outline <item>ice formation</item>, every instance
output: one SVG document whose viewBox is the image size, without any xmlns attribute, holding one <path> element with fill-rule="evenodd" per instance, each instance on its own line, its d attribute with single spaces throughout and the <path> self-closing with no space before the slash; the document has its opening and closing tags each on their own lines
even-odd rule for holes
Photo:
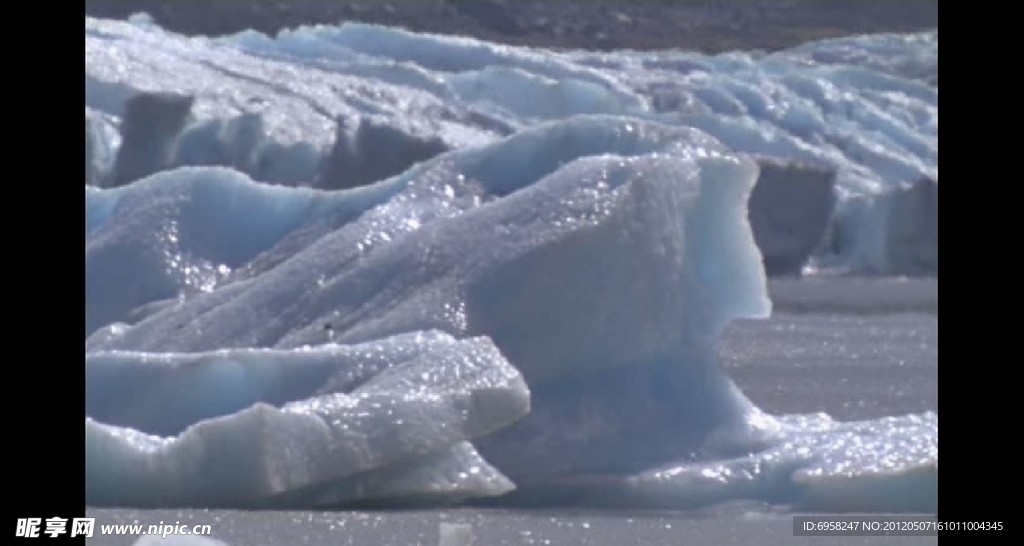
<svg viewBox="0 0 1024 546">
<path fill-rule="evenodd" d="M 176 165 L 229 165 L 263 182 L 336 188 L 372 182 L 371 178 L 389 176 L 446 149 L 477 146 L 538 123 L 584 114 L 624 115 L 702 129 L 734 150 L 824 166 L 835 171 L 837 212 L 828 219 L 840 225 L 815 247 L 820 265 L 883 273 L 935 274 L 935 263 L 898 253 L 921 254 L 916 246 L 933 246 L 926 229 L 898 245 L 885 245 L 889 235 L 876 233 L 878 226 L 896 226 L 886 220 L 888 200 L 924 179 L 937 185 L 937 33 L 867 36 L 817 42 L 771 54 L 734 53 L 711 56 L 677 51 L 604 53 L 544 51 L 491 44 L 470 39 L 417 34 L 369 25 L 317 26 L 285 31 L 273 38 L 250 31 L 223 38 L 186 38 L 165 32 L 151 24 L 86 19 L 86 103 L 89 108 L 119 119 L 136 95 L 172 94 L 194 98 L 191 123 L 176 136 L 173 125 L 163 132 L 165 149 L 178 148 L 164 161 Z M 360 127 L 380 128 L 396 153 L 380 155 L 380 146 L 353 147 Z M 919 224 L 937 214 L 937 200 L 922 200 L 913 206 Z M 89 178 L 108 186 L 122 176 L 110 171 Z M 818 235 L 815 223 L 803 238 Z M 349 173 L 339 174 L 339 156 Z"/>
<path fill-rule="evenodd" d="M 821 416 L 767 416 L 748 401 L 718 366 L 715 343 L 730 320 L 770 314 L 764 266 L 748 217 L 748 204 L 769 209 L 766 217 L 750 214 L 765 247 L 807 257 L 835 230 L 850 241 L 835 255 L 850 262 L 875 255 L 880 271 L 905 258 L 919 229 L 899 227 L 900 219 L 926 212 L 930 189 L 906 189 L 902 177 L 938 179 L 933 155 L 934 94 L 915 60 L 936 44 L 932 35 L 825 44 L 826 60 L 811 62 L 806 49 L 765 56 L 735 55 L 550 53 L 360 25 L 299 29 L 271 39 L 251 32 L 220 39 L 178 38 L 151 25 L 87 20 L 87 171 L 86 204 L 87 501 L 99 504 L 309 507 L 364 502 L 450 502 L 509 493 L 585 501 L 595 489 L 637 505 L 697 506 L 730 499 L 756 499 L 814 509 L 927 509 L 935 503 L 937 419 L 931 414 L 857 423 L 835 423 Z M 142 97 L 188 97 L 190 122 L 155 126 L 153 151 L 136 171 L 161 171 L 123 186 L 115 150 L 133 146 L 126 105 Z M 846 48 L 905 52 L 897 67 L 852 66 Z M 816 214 L 803 219 L 769 210 L 791 190 Z M 883 247 L 864 255 L 862 228 L 884 216 Z M 380 166 L 368 164 L 359 147 L 409 146 Z M 338 191 L 347 175 L 371 185 Z M 750 200 L 759 177 L 770 195 Z M 795 98 L 820 93 L 819 107 Z"/>
<path fill-rule="evenodd" d="M 529 410 L 529 393 L 518 371 L 508 364 L 487 338 L 457 340 L 436 332 L 398 335 L 378 342 L 350 346 L 328 345 L 295 351 L 245 350 L 185 354 L 124 352 L 95 352 L 87 357 L 87 486 L 91 502 L 158 506 L 170 504 L 296 506 L 413 497 L 447 500 L 500 493 L 512 488 L 507 479 L 483 461 L 466 441 L 512 422 Z"/>
</svg>

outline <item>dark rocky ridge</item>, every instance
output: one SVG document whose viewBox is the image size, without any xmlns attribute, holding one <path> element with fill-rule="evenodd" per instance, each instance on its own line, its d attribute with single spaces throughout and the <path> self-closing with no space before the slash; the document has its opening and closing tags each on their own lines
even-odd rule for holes
<svg viewBox="0 0 1024 546">
<path fill-rule="evenodd" d="M 341 21 L 358 21 L 403 27 L 415 31 L 463 35 L 505 43 L 555 48 L 620 49 L 654 49 L 677 48 L 713 52 L 741 49 L 782 49 L 810 40 L 862 33 L 919 31 L 937 28 L 938 0 L 756 0 L 734 1 L 696 0 L 402 0 L 380 1 L 280 0 L 211 2 L 198 0 L 86 0 L 86 15 L 105 18 L 124 18 L 133 13 L 149 12 L 159 24 L 178 33 L 218 35 L 250 28 L 268 33 L 304 24 L 336 24 Z"/>
</svg>

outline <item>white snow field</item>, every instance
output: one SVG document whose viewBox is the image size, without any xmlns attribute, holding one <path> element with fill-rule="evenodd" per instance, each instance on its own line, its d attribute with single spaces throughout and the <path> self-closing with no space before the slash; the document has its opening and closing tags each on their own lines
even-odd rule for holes
<svg viewBox="0 0 1024 546">
<path fill-rule="evenodd" d="M 756 240 L 791 268 L 802 265 L 787 254 L 817 251 L 816 264 L 862 271 L 928 272 L 937 197 L 935 61 L 938 35 L 864 37 L 814 44 L 772 55 L 738 54 L 548 52 L 362 25 L 297 29 L 272 38 L 250 32 L 218 39 L 180 37 L 137 17 L 130 23 L 86 19 L 86 453 L 87 503 L 95 505 L 311 508 L 362 503 L 437 505 L 504 495 L 544 502 L 569 497 L 583 503 L 692 508 L 733 500 L 752 500 L 809 510 L 932 511 L 937 500 L 937 415 L 930 413 L 839 423 L 822 414 L 772 416 L 756 408 L 724 373 L 716 351 L 723 329 L 735 319 L 770 316 L 765 262 Z M 816 195 L 791 206 L 823 207 L 804 219 L 782 212 L 787 181 Z M 769 195 L 750 199 L 759 178 L 766 180 Z M 770 207 L 757 221 L 747 205 Z"/>
</svg>

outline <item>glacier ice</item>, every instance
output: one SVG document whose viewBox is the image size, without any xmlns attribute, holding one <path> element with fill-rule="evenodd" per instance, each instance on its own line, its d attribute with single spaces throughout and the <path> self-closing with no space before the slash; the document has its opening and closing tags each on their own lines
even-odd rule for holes
<svg viewBox="0 0 1024 546">
<path fill-rule="evenodd" d="M 435 135 L 449 147 L 463 147 L 497 137 L 485 121 L 481 126 L 471 120 L 488 119 L 486 115 L 418 89 L 373 78 L 350 75 L 331 69 L 254 56 L 239 48 L 204 39 L 191 40 L 171 34 L 151 25 L 86 19 L 86 105 L 112 116 L 123 117 L 126 105 L 139 95 L 171 94 L 192 98 L 192 121 L 180 137 L 180 153 L 173 156 L 170 162 L 176 165 L 194 164 L 198 161 L 224 161 L 224 155 L 202 150 L 204 141 L 222 149 L 233 134 L 246 141 L 253 157 L 247 173 L 261 180 L 295 185 L 311 183 L 334 142 L 337 120 L 375 117 L 411 135 L 429 139 Z"/>
<path fill-rule="evenodd" d="M 145 315 L 153 307 L 196 292 L 210 291 L 230 276 L 245 275 L 245 268 L 272 247 L 280 249 L 300 246 L 308 238 L 358 217 L 368 208 L 387 200 L 396 191 L 383 186 L 344 195 L 309 189 L 290 189 L 255 183 L 244 174 L 220 167 L 167 170 L 125 187 L 102 190 L 86 186 L 86 335 L 111 322 L 131 322 Z"/>
<path fill-rule="evenodd" d="M 859 197 L 850 201 L 841 214 L 850 220 L 838 224 L 836 238 L 840 243 L 847 240 L 868 241 L 875 251 L 858 257 L 858 261 L 853 264 L 858 270 L 874 273 L 900 271 L 909 274 L 925 274 L 938 271 L 938 184 L 935 180 L 923 178 L 882 194 Z"/>
<path fill-rule="evenodd" d="M 764 500 L 808 509 L 915 510 L 933 507 L 937 472 L 937 418 L 931 414 L 840 424 L 820 416 L 768 416 L 752 405 L 717 364 L 716 341 L 730 320 L 768 316 L 764 248 L 791 270 L 820 248 L 845 265 L 876 270 L 927 269 L 937 200 L 936 104 L 926 68 L 937 39 L 923 36 L 826 43 L 823 61 L 805 48 L 768 55 L 733 54 L 544 52 L 363 25 L 296 29 L 272 38 L 252 32 L 217 39 L 177 37 L 150 24 L 86 20 L 86 260 L 87 502 L 100 504 L 307 507 L 367 502 L 442 503 L 503 494 L 584 499 L 612 495 L 632 505 L 697 506 L 730 499 Z M 156 132 L 157 152 L 128 184 L 115 188 L 118 152 L 146 141 L 124 127 L 132 101 L 168 93 L 191 104 L 187 123 Z M 860 62 L 857 51 L 896 52 L 892 66 Z M 393 143 L 405 148 L 380 166 L 367 161 Z"/>
<path fill-rule="evenodd" d="M 333 188 L 371 182 L 370 178 L 390 176 L 438 151 L 482 145 L 532 125 L 582 114 L 622 115 L 703 129 L 733 150 L 825 165 L 836 171 L 837 212 L 829 221 L 840 224 L 817 254 L 825 265 L 886 273 L 935 274 L 935 269 L 916 259 L 891 258 L 865 223 L 876 221 L 872 215 L 844 212 L 866 201 L 884 199 L 925 178 L 937 182 L 937 33 L 867 36 L 823 41 L 773 53 L 731 53 L 711 56 L 679 51 L 599 53 L 581 51 L 555 52 L 498 45 L 470 39 L 420 34 L 362 24 L 302 27 L 270 37 L 251 31 L 220 38 L 183 38 L 150 24 L 86 19 L 86 106 L 117 118 L 137 94 L 172 93 L 194 98 L 194 120 L 183 131 L 172 165 L 232 165 L 259 181 Z M 342 138 L 361 124 L 391 128 L 405 147 L 437 140 L 426 152 L 408 154 L 388 168 L 366 171 L 339 186 L 335 160 Z M 356 155 L 343 165 L 374 163 Z M 936 208 L 916 211 L 926 216 L 938 214 Z"/>
<path fill-rule="evenodd" d="M 255 350 L 184 354 L 121 352 L 91 354 L 87 360 L 86 475 L 90 503 L 147 505 L 313 505 L 415 494 L 440 500 L 500 493 L 510 488 L 508 481 L 479 457 L 465 441 L 510 423 L 529 409 L 529 394 L 522 378 L 486 338 L 457 339 L 427 331 L 349 347 L 332 345 L 295 351 Z"/>
<path fill-rule="evenodd" d="M 511 330 L 532 324 L 538 335 L 560 345 L 567 335 L 589 340 L 587 317 L 559 317 L 548 298 L 591 300 L 593 291 L 608 292 L 607 309 L 589 319 L 609 330 L 640 323 L 650 325 L 644 336 L 671 344 L 688 320 L 712 334 L 734 316 L 709 314 L 714 306 L 753 307 L 754 314 L 767 312 L 757 251 L 725 243 L 743 236 L 747 177 L 756 177 L 756 166 L 712 160 L 721 145 L 698 131 L 621 118 L 587 117 L 537 127 L 486 147 L 447 154 L 380 185 L 360 189 L 355 195 L 329 194 L 331 199 L 345 199 L 348 212 L 375 203 L 361 196 L 404 188 L 388 200 L 342 225 L 319 224 L 298 252 L 293 245 L 278 245 L 235 273 L 253 279 L 195 296 L 141 321 L 115 340 L 88 341 L 89 349 L 200 350 L 252 346 L 292 347 L 333 341 L 361 341 L 405 331 L 435 328 L 462 334 L 484 331 L 486 324 L 499 319 Z M 514 317 L 509 311 L 494 317 L 496 308 L 513 304 L 495 300 L 496 294 L 530 289 L 552 292 L 536 300 L 562 331 L 540 328 L 535 316 Z M 686 283 L 699 275 L 709 290 L 694 307 L 710 299 L 708 315 L 686 317 Z M 136 199 L 148 205 L 123 208 L 141 212 L 160 203 L 151 193 L 174 191 L 154 178 L 140 182 Z M 742 182 L 702 183 L 697 166 L 705 155 L 703 169 L 740 169 Z M 651 301 L 667 299 L 665 291 L 647 292 L 654 281 L 677 287 L 673 311 L 667 301 L 662 316 L 651 316 Z M 177 231 L 211 230 L 223 237 L 246 236 L 251 229 L 178 223 Z M 690 206 L 703 218 L 703 230 L 688 230 L 679 224 Z M 608 347 L 592 347 L 607 358 L 633 345 L 607 339 Z M 136 274 L 120 262 L 99 259 L 124 275 L 145 279 L 153 275 Z M 635 278 L 634 263 L 651 263 L 646 284 Z M 537 368 L 574 365 L 550 353 Z M 743 267 L 718 264 L 731 247 Z M 683 252 L 700 253 L 693 270 L 683 267 Z M 133 230 L 123 236 L 111 235 L 109 244 L 119 244 L 143 231 Z M 617 242 L 618 253 L 605 251 L 601 233 Z M 538 246 L 551 247 L 555 257 L 533 256 Z M 566 285 L 540 283 L 547 277 L 574 279 Z M 485 330 L 500 344 L 505 333 L 495 326 Z M 522 344 L 540 353 L 540 336 Z M 582 266 L 571 252 L 592 254 Z M 278 198 L 263 206 L 284 207 L 289 200 Z M 215 202 L 203 199 L 198 206 L 219 210 Z M 509 275 L 518 269 L 529 275 L 520 281 Z M 573 302 L 565 304 L 564 313 L 576 314 Z M 718 204 L 732 198 L 741 200 L 726 208 Z M 514 168 L 521 157 L 530 157 L 529 164 Z M 214 184 L 194 184 L 213 194 Z M 231 215 L 221 215 L 221 222 L 233 222 Z M 87 251 L 87 279 L 92 275 Z M 651 249 L 646 237 L 658 241 Z M 578 333 L 567 325 L 580 324 Z"/>
</svg>

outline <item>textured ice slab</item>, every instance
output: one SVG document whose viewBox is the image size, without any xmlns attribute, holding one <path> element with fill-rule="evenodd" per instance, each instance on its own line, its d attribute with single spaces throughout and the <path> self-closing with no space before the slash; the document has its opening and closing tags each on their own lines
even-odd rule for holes
<svg viewBox="0 0 1024 546">
<path fill-rule="evenodd" d="M 232 276 L 232 272 L 275 245 L 301 240 L 304 233 L 313 231 L 318 233 L 350 220 L 394 193 L 383 187 L 342 196 L 305 189 L 293 190 L 253 183 L 246 175 L 225 168 L 191 168 L 161 173 L 126 187 L 103 191 L 86 186 L 86 335 L 111 322 L 137 320 L 151 311 L 143 306 L 199 292 L 209 292 Z"/>
<path fill-rule="evenodd" d="M 868 480 L 912 499 L 886 509 L 918 509 L 917 500 L 935 497 L 925 482 L 904 480 L 906 465 L 876 465 L 895 456 L 915 459 L 924 469 L 937 465 L 936 437 L 920 427 L 786 424 L 758 411 L 725 376 L 714 353 L 722 330 L 732 319 L 766 317 L 770 310 L 762 261 L 747 219 L 749 196 L 759 175 L 757 162 L 699 130 L 625 116 L 583 115 L 530 127 L 489 145 L 452 150 L 369 187 L 337 192 L 266 186 L 226 168 L 185 168 L 164 172 L 116 189 L 87 188 L 86 260 L 92 318 L 86 340 L 88 385 L 87 466 L 89 502 L 153 505 L 311 506 L 367 501 L 438 502 L 506 492 L 514 485 L 546 499 L 584 483 L 599 494 L 618 494 L 624 479 L 689 464 L 680 476 L 763 457 L 774 462 L 792 441 L 808 452 L 780 466 L 800 475 L 784 485 L 762 479 L 747 488 L 726 480 L 678 501 L 680 506 L 747 498 L 790 504 L 801 498 L 802 476 L 837 461 L 854 467 L 854 475 L 826 473 L 821 497 Z M 212 270 L 214 282 L 192 283 L 189 274 Z M 857 454 L 841 447 L 838 438 L 865 445 Z M 379 358 L 363 357 L 367 347 L 381 347 Z M 151 285 L 165 292 L 131 289 Z"/>
<path fill-rule="evenodd" d="M 538 384 L 656 360 L 678 361 L 688 354 L 705 356 L 718 331 L 735 316 L 760 316 L 768 312 L 759 257 L 744 219 L 746 198 L 757 172 L 751 160 L 724 154 L 714 140 L 700 132 L 619 118 L 596 117 L 543 126 L 485 148 L 448 154 L 385 184 L 330 196 L 334 207 L 365 212 L 336 226 L 316 226 L 294 245 L 275 245 L 236 270 L 236 278 L 160 306 L 135 326 L 113 325 L 89 337 L 90 381 L 102 391 L 90 397 L 91 433 L 97 446 L 113 436 L 98 421 L 131 426 L 135 430 L 174 433 L 193 423 L 166 450 L 184 450 L 194 430 L 242 430 L 249 419 L 272 420 L 280 416 L 262 403 L 261 384 L 301 397 L 284 377 L 274 380 L 218 379 L 233 366 L 180 365 L 191 383 L 181 386 L 161 372 L 139 379 L 138 364 L 119 364 L 110 349 L 180 352 L 235 347 L 275 347 L 278 353 L 253 355 L 246 360 L 286 360 L 298 374 L 301 358 L 287 359 L 290 351 L 334 341 L 349 343 L 379 339 L 408 331 L 437 328 L 461 337 L 487 334 L 527 378 Z M 180 229 L 203 234 L 202 216 L 189 212 L 192 202 L 221 211 L 218 221 L 233 222 L 232 215 L 271 219 L 269 214 L 252 215 L 254 207 L 274 203 L 285 220 L 308 208 L 311 190 L 259 187 L 223 169 L 186 169 L 159 176 L 193 180 L 162 184 L 158 177 L 117 190 L 95 190 L 88 241 L 109 226 L 150 224 L 151 229 L 180 218 Z M 690 405 L 702 427 L 746 410 L 746 403 L 713 368 L 713 360 L 703 358 L 685 364 L 698 370 L 690 376 L 709 376 L 701 385 L 720 385 L 710 402 Z M 156 390 L 110 386 L 101 371 L 119 367 Z M 267 248 L 278 235 L 250 229 L 210 229 L 250 239 L 250 249 Z M 124 221 L 110 210 L 144 211 L 162 189 L 176 205 L 158 214 L 128 215 Z M 141 489 L 124 498 L 143 503 L 144 492 L 164 482 L 130 479 Z M 217 403 L 180 400 L 180 390 L 201 395 L 212 390 Z M 221 203 L 238 203 L 245 194 L 254 200 L 234 213 L 211 197 L 224 192 Z M 529 169 L 509 170 L 511 160 L 531 157 Z M 175 362 L 192 358 L 147 356 L 149 362 Z M 376 207 L 366 195 L 394 195 Z M 111 244 L 136 233 L 111 231 Z M 215 491 L 192 492 L 189 498 L 215 498 Z M 138 192 L 138 206 L 116 201 Z M 247 368 L 257 375 L 265 364 L 250 362 Z M 146 278 L 148 272 L 127 267 L 128 274 Z M 104 499 L 111 501 L 128 494 L 117 489 Z M 218 380 L 239 386 L 236 390 L 217 388 Z M 645 278 L 638 278 L 634 267 L 645 263 Z M 235 417 L 215 417 L 226 411 L 240 411 Z M 119 471 L 132 466 L 120 462 L 112 467 Z M 608 454 L 619 464 L 622 452 Z"/>
<path fill-rule="evenodd" d="M 315 26 L 286 31 L 273 38 L 252 31 L 221 38 L 184 38 L 140 21 L 135 24 L 86 19 L 86 105 L 116 118 L 135 94 L 163 92 L 195 97 L 194 120 L 181 136 L 173 165 L 228 164 L 262 181 L 339 188 L 394 174 L 431 154 L 409 153 L 367 169 L 371 147 L 341 163 L 367 175 L 351 177 L 339 172 L 332 157 L 345 156 L 345 129 L 368 123 L 391 128 L 403 148 L 438 139 L 429 151 L 480 145 L 537 123 L 584 114 L 616 114 L 700 128 L 734 150 L 822 164 L 836 171 L 837 236 L 820 247 L 824 265 L 887 273 L 934 274 L 928 260 L 889 256 L 893 247 L 917 255 L 918 247 L 885 246 L 874 232 L 898 225 L 844 210 L 926 179 L 937 182 L 937 33 L 867 36 L 817 42 L 775 53 L 733 53 L 711 56 L 678 51 L 604 53 L 547 51 L 498 45 L 470 39 L 419 34 L 369 25 Z M 918 214 L 935 217 L 938 208 L 921 208 Z"/>
<path fill-rule="evenodd" d="M 406 331 L 437 328 L 459 335 L 490 335 L 527 375 L 618 365 L 671 349 L 687 336 L 712 339 L 732 317 L 764 315 L 769 310 L 759 256 L 746 223 L 746 198 L 757 172 L 751 161 L 715 152 L 719 145 L 700 132 L 600 116 L 539 127 L 489 147 L 446 155 L 387 184 L 405 188 L 389 200 L 295 251 L 291 247 L 264 253 L 238 274 L 253 277 L 173 304 L 115 336 L 96 334 L 88 342 L 89 349 L 116 348 L 186 351 L 253 346 L 286 348 L 332 341 L 364 341 Z M 644 278 L 636 277 L 636 264 L 646 264 Z M 524 156 L 531 160 L 524 168 L 511 168 Z M 593 294 L 602 294 L 603 304 L 595 307 Z"/>
<path fill-rule="evenodd" d="M 437 502 L 504 493 L 512 484 L 480 458 L 466 441 L 516 420 L 529 409 L 529 393 L 520 375 L 485 338 L 457 340 L 437 332 L 407 334 L 352 347 L 331 345 L 293 351 L 245 350 L 187 354 L 91 353 L 87 360 L 86 474 L 88 502 L 145 505 L 267 505 L 308 506 L 372 499 L 419 497 Z"/>
</svg>

